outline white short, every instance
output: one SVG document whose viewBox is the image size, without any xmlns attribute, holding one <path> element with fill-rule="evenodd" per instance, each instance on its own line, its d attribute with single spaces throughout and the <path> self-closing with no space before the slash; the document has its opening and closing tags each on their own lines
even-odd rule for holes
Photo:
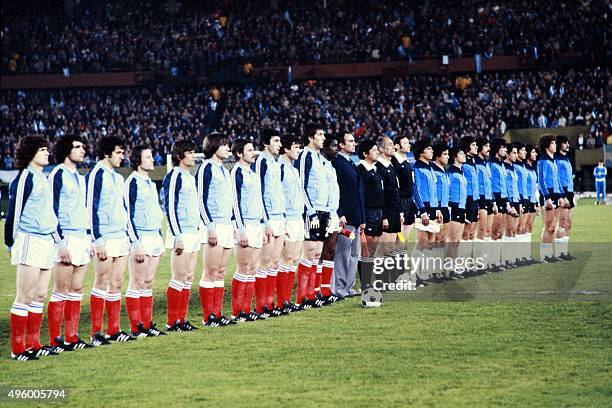
<svg viewBox="0 0 612 408">
<path fill-rule="evenodd" d="M 161 236 L 158 234 L 153 235 L 140 235 L 140 245 L 143 250 L 145 255 L 154 257 L 161 256 L 165 251 L 164 247 L 164 243 Z"/>
<path fill-rule="evenodd" d="M 232 224 L 221 224 L 215 223 L 215 230 L 217 237 L 217 245 L 218 245 L 224 248 L 233 248 L 235 245 L 234 228 Z M 200 239 L 200 244 L 208 244 L 208 231 L 206 227 L 202 224 L 199 231 Z"/>
<path fill-rule="evenodd" d="M 11 265 L 25 265 L 45 269 L 51 269 L 54 264 L 54 259 L 56 250 L 56 246 L 51 236 L 39 236 L 18 231 L 16 235 L 14 243 L 11 250 Z"/>
<path fill-rule="evenodd" d="M 339 232 L 340 231 L 339 218 L 336 213 L 337 212 L 333 212 L 330 217 L 330 220 L 328 230 L 328 235 L 330 235 L 335 232 Z"/>
<path fill-rule="evenodd" d="M 285 228 L 286 223 L 285 219 L 271 219 L 268 222 L 270 228 L 271 228 L 273 236 L 275 237 L 279 237 L 284 235 L 286 226 Z"/>
<path fill-rule="evenodd" d="M 111 238 L 105 239 L 105 243 L 104 246 L 106 250 L 108 258 L 113 258 L 125 256 L 129 255 L 130 246 L 130 242 L 127 236 L 120 238 Z"/>
<path fill-rule="evenodd" d="M 424 226 L 420 217 L 416 217 L 415 222 L 415 227 L 417 230 L 424 231 L 432 233 L 439 233 L 440 231 L 441 225 L 435 220 L 430 220 L 429 224 L 426 226 Z"/>
<path fill-rule="evenodd" d="M 285 240 L 291 242 L 299 242 L 304 240 L 304 222 L 300 219 L 287 219 L 285 226 Z"/>
<path fill-rule="evenodd" d="M 254 225 L 246 224 L 245 227 L 245 231 L 248 241 L 248 246 L 254 248 L 262 248 L 263 244 L 264 228 L 262 224 L 258 226 Z M 239 233 L 237 233 L 236 240 L 236 245 L 239 245 Z"/>
<path fill-rule="evenodd" d="M 184 252 L 198 252 L 200 249 L 200 237 L 199 233 L 183 233 L 182 236 L 183 238 Z M 171 234 L 167 232 L 166 238 L 165 245 L 167 249 L 175 249 L 175 237 Z"/>
<path fill-rule="evenodd" d="M 87 265 L 91 260 L 91 250 L 92 244 L 89 236 L 68 235 L 68 234 L 64 236 L 66 247 L 69 251 L 72 265 L 77 266 Z M 58 249 L 56 250 L 54 262 L 60 262 Z"/>
</svg>

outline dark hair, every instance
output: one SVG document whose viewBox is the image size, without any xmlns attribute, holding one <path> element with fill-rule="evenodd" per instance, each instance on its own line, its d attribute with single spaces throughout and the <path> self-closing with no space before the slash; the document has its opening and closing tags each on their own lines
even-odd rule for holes
<svg viewBox="0 0 612 408">
<path fill-rule="evenodd" d="M 448 151 L 449 149 L 448 145 L 447 144 L 442 142 L 443 143 L 437 143 L 437 144 L 433 146 L 433 158 L 434 160 L 442 155 L 444 151 Z"/>
<path fill-rule="evenodd" d="M 345 144 L 345 135 L 348 134 L 353 135 L 351 134 L 353 133 L 346 129 L 341 129 L 341 130 L 337 132 L 335 138 L 340 146 L 340 144 Z"/>
<path fill-rule="evenodd" d="M 512 150 L 512 149 L 516 148 L 518 153 L 518 149 L 519 150 L 515 143 L 506 143 L 505 146 L 508 152 L 511 152 Z"/>
<path fill-rule="evenodd" d="M 467 154 L 471 150 L 470 145 L 476 141 L 474 137 L 470 136 L 465 136 L 460 139 L 459 147 L 462 150 Z"/>
<path fill-rule="evenodd" d="M 537 148 L 533 145 L 529 145 L 529 144 L 525 146 L 527 154 L 526 156 L 526 160 L 530 160 L 529 159 L 531 155 L 532 150 L 536 150 L 536 154 L 538 153 L 537 150 Z"/>
<path fill-rule="evenodd" d="M 490 143 L 488 139 L 486 138 L 478 138 L 476 139 L 477 147 L 477 152 L 479 153 L 482 151 L 483 147 Z"/>
<path fill-rule="evenodd" d="M 203 141 L 203 152 L 206 159 L 210 159 L 219 148 L 220 146 L 227 145 L 229 141 L 226 135 L 218 132 L 213 132 L 207 135 L 206 135 Z"/>
<path fill-rule="evenodd" d="M 73 142 L 83 142 L 83 139 L 78 135 L 70 134 L 60 138 L 55 142 L 54 151 L 55 160 L 57 164 L 63 163 L 65 159 L 69 156 L 73 147 Z"/>
<path fill-rule="evenodd" d="M 500 138 L 496 138 L 490 141 L 491 152 L 490 154 L 493 158 L 498 153 L 501 148 L 505 146 L 506 143 L 504 139 Z"/>
<path fill-rule="evenodd" d="M 539 147 L 542 154 L 544 154 L 546 150 L 556 139 L 554 135 L 547 134 L 547 135 L 542 136 L 539 141 Z"/>
<path fill-rule="evenodd" d="M 556 137 L 556 147 L 557 151 L 559 151 L 561 147 L 561 144 L 570 142 L 568 136 L 564 135 L 559 135 L 557 136 Z"/>
<path fill-rule="evenodd" d="M 462 152 L 466 153 L 465 150 L 459 147 L 453 147 L 449 149 L 449 160 L 450 164 L 454 164 L 455 160 L 455 159 L 459 153 L 459 152 L 464 151 Z"/>
<path fill-rule="evenodd" d="M 42 136 L 36 135 L 29 135 L 21 138 L 18 143 L 16 150 L 16 166 L 19 170 L 27 168 L 30 163 L 38 152 L 40 148 L 48 147 L 49 145 L 48 140 Z"/>
<path fill-rule="evenodd" d="M 108 156 L 109 157 L 111 156 L 117 146 L 124 150 L 125 144 L 123 140 L 118 137 L 112 136 L 108 136 L 106 137 L 102 137 L 98 142 L 98 146 L 97 151 L 98 159 L 101 160 Z"/>
<path fill-rule="evenodd" d="M 244 153 L 244 149 L 247 144 L 251 143 L 253 142 L 249 139 L 237 139 L 239 140 L 235 140 L 232 146 L 232 154 L 237 161 L 241 158 L 237 155 L 239 154 L 243 154 Z"/>
<path fill-rule="evenodd" d="M 172 162 L 174 166 L 178 166 L 180 163 L 185 157 L 186 152 L 195 151 L 195 144 L 188 140 L 183 140 L 176 141 L 172 148 Z"/>
<path fill-rule="evenodd" d="M 408 136 L 404 135 L 399 135 L 401 136 L 396 136 L 393 140 L 394 147 L 396 145 L 400 145 L 401 147 L 401 141 L 402 139 L 406 139 L 409 140 Z"/>
<path fill-rule="evenodd" d="M 421 139 L 421 140 L 416 141 L 412 148 L 412 151 L 415 158 L 415 160 L 419 160 L 424 150 L 431 146 L 431 142 L 429 140 L 425 139 Z"/>
<path fill-rule="evenodd" d="M 314 136 L 319 129 L 323 129 L 323 127 L 316 123 L 310 122 L 305 125 L 304 130 L 303 140 L 304 146 L 307 146 L 310 142 L 310 137 L 314 138 Z"/>
<path fill-rule="evenodd" d="M 518 151 L 522 149 L 522 148 L 526 148 L 526 145 L 519 141 L 514 141 L 516 142 L 512 142 L 513 148 L 514 146 L 517 150 Z"/>
<path fill-rule="evenodd" d="M 301 140 L 297 135 L 290 133 L 289 134 L 285 134 L 281 136 L 281 144 L 280 155 L 284 154 L 286 150 L 290 150 L 293 144 L 297 144 L 300 145 L 301 141 Z"/>
<path fill-rule="evenodd" d="M 337 140 L 335 138 L 331 137 L 326 137 L 324 141 L 323 146 L 324 148 L 328 148 L 332 143 L 332 142 L 336 142 L 337 144 Z"/>
<path fill-rule="evenodd" d="M 361 142 L 360 143 L 358 147 L 358 155 L 360 160 L 361 160 L 365 159 L 364 152 L 366 156 L 367 155 L 373 147 L 377 146 L 376 142 L 373 140 L 369 139 Z"/>
<path fill-rule="evenodd" d="M 271 138 L 276 136 L 280 136 L 280 132 L 278 130 L 271 128 L 267 127 L 263 129 L 262 134 L 262 138 L 261 138 L 263 145 L 269 145 L 270 143 Z"/>
<path fill-rule="evenodd" d="M 134 170 L 138 170 L 138 166 L 142 163 L 142 152 L 145 150 L 150 150 L 151 146 L 143 144 L 139 145 L 137 145 L 131 149 L 130 156 L 129 155 L 130 161 L 130 167 Z"/>
</svg>

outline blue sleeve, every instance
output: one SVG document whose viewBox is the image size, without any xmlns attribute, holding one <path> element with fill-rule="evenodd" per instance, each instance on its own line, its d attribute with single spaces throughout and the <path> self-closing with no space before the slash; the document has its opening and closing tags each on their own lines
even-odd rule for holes
<svg viewBox="0 0 612 408">
<path fill-rule="evenodd" d="M 5 245 L 10 248 L 13 246 L 15 236 L 23 209 L 33 189 L 33 175 L 28 171 L 22 170 L 16 178 L 11 183 L 9 187 L 9 206 L 7 216 L 5 223 Z"/>
<path fill-rule="evenodd" d="M 424 211 L 429 208 L 429 189 L 430 187 L 427 178 L 421 169 L 415 168 L 414 174 L 415 176 L 415 182 L 413 198 L 415 205 L 419 211 L 420 216 Z"/>
<path fill-rule="evenodd" d="M 241 191 L 243 180 L 242 169 L 238 168 L 233 172 L 232 183 L 233 205 L 233 218 L 235 222 L 236 226 L 239 230 L 244 230 L 245 227 L 241 207 Z"/>
<path fill-rule="evenodd" d="M 164 186 L 164 190 L 165 198 L 164 203 L 169 226 L 171 232 L 174 237 L 180 237 L 182 232 L 178 220 L 178 212 L 179 196 L 182 185 L 182 178 L 179 171 L 173 171 L 168 178 L 168 187 Z"/>
<path fill-rule="evenodd" d="M 312 159 L 311 155 L 307 152 L 303 152 L 300 158 L 299 162 L 298 169 L 300 173 L 300 177 L 302 184 L 302 188 L 304 193 L 304 197 L 305 201 L 306 211 L 308 215 L 313 215 L 315 212 L 310 199 L 308 195 L 307 189 L 309 180 L 309 175 L 312 168 Z"/>
<path fill-rule="evenodd" d="M 545 160 L 541 160 L 537 162 L 537 169 L 538 185 L 540 193 L 545 199 L 549 199 L 549 191 L 546 184 L 546 165 Z"/>
<path fill-rule="evenodd" d="M 54 173 L 52 179 L 50 183 L 53 205 L 53 209 L 55 214 L 58 219 L 57 234 L 62 241 L 64 237 L 59 221 L 59 211 L 60 197 L 61 191 L 63 184 L 63 170 L 58 166 L 56 171 Z"/>
<path fill-rule="evenodd" d="M 266 185 L 265 176 L 267 172 L 267 161 L 262 157 L 257 159 L 255 163 L 251 166 L 255 168 L 253 169 L 258 176 L 260 180 L 261 190 L 261 194 L 264 211 L 264 220 L 267 224 L 269 217 L 266 207 L 264 198 Z"/>
<path fill-rule="evenodd" d="M 138 242 L 139 238 L 134 220 L 138 189 L 136 177 L 132 177 L 128 184 L 124 190 L 124 204 L 127 210 L 128 216 L 128 226 L 127 230 L 129 239 L 131 243 Z"/>
<path fill-rule="evenodd" d="M 100 197 L 102 186 L 103 171 L 96 167 L 92 172 L 88 173 L 86 180 L 87 190 L 87 205 L 89 214 L 89 223 L 90 229 L 89 234 L 93 236 L 94 241 L 102 237 L 99 228 L 99 218 L 98 213 Z"/>
<path fill-rule="evenodd" d="M 206 163 L 198 172 L 197 184 L 197 188 L 199 197 L 200 216 L 205 226 L 208 226 L 213 223 L 212 217 L 207 205 L 208 201 L 210 184 L 212 179 L 212 163 Z"/>
</svg>

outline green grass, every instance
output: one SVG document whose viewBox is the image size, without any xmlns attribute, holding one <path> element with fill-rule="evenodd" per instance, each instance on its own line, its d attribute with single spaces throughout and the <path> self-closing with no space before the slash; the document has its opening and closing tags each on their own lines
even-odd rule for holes
<svg viewBox="0 0 612 408">
<path fill-rule="evenodd" d="M 612 208 L 593 207 L 592 200 L 581 200 L 576 210 L 572 240 L 577 260 L 561 264 L 541 265 L 425 288 L 385 303 L 380 309 L 362 309 L 356 298 L 325 308 L 267 321 L 172 335 L 62 355 L 32 363 L 17 363 L 9 360 L 9 334 L 8 313 L 14 292 L 14 270 L 5 251 L 0 258 L 0 387 L 61 387 L 69 389 L 69 405 L 82 406 L 99 402 L 114 406 L 149 405 L 278 406 L 353 405 L 366 406 L 399 405 L 486 406 L 610 406 L 612 402 L 612 349 L 611 263 L 608 258 L 612 250 Z M 161 263 L 155 287 L 156 302 L 155 321 L 165 322 L 165 287 L 170 275 L 167 255 Z M 192 297 L 189 313 L 193 322 L 200 321 L 198 295 Z M 89 325 L 88 306 L 84 304 L 80 332 L 85 334 Z M 92 274 L 90 267 L 87 288 L 91 288 Z M 129 327 L 125 319 L 121 326 Z"/>
</svg>

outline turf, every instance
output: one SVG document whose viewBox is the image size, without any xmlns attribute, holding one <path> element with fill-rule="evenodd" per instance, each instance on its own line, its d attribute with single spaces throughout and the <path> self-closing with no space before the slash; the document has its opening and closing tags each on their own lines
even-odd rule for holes
<svg viewBox="0 0 612 408">
<path fill-rule="evenodd" d="M 612 248 L 612 207 L 593 207 L 593 200 L 582 200 L 576 209 L 572 238 L 575 261 L 530 267 L 420 289 L 407 295 L 387 298 L 380 309 L 363 309 L 356 299 L 270 321 L 242 324 L 235 327 L 200 330 L 66 354 L 32 363 L 17 363 L 9 360 L 9 332 L 8 311 L 14 295 L 14 270 L 5 251 L 0 258 L 0 390 L 9 387 L 67 388 L 69 405 L 82 406 L 100 403 L 116 406 L 150 405 L 275 406 L 355 405 L 532 406 L 611 406 L 612 402 L 612 349 L 611 264 L 608 257 Z M 161 263 L 155 287 L 156 302 L 155 320 L 163 324 L 165 313 L 165 287 L 170 275 L 167 255 Z M 193 323 L 200 320 L 198 297 L 193 295 L 189 312 Z M 89 322 L 87 304 L 83 306 L 81 333 L 86 333 Z M 91 267 L 86 287 L 91 288 Z"/>
</svg>

